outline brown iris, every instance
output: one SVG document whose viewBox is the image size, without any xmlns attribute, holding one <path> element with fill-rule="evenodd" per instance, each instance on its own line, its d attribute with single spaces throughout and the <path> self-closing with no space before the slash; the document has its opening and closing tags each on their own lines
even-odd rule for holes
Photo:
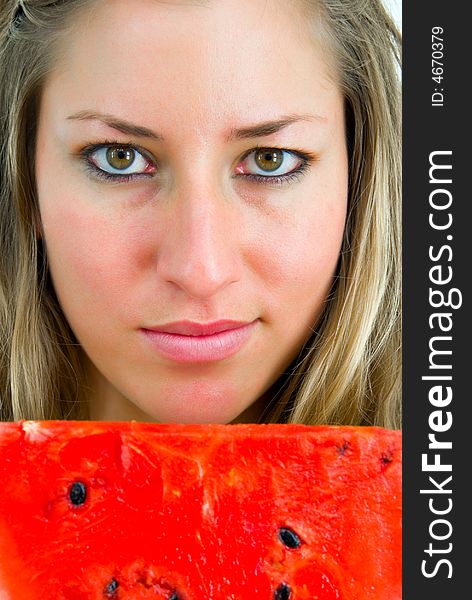
<svg viewBox="0 0 472 600">
<path fill-rule="evenodd" d="M 109 164 L 114 168 L 119 170 L 123 170 L 127 168 L 133 164 L 135 157 L 135 152 L 132 148 L 120 147 L 114 146 L 109 148 L 106 154 L 106 158 Z"/>
<path fill-rule="evenodd" d="M 278 169 L 281 165 L 283 161 L 283 151 L 275 149 L 271 149 L 261 148 L 255 154 L 254 158 L 256 163 L 258 167 L 265 171 L 274 171 Z"/>
</svg>

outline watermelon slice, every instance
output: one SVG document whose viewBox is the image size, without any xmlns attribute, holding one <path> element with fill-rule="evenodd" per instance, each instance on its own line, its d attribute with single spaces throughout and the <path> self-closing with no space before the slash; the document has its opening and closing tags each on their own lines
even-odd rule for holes
<svg viewBox="0 0 472 600">
<path fill-rule="evenodd" d="M 401 432 L 367 427 L 311 427 L 299 425 L 166 425 L 127 423 L 44 421 L 0 424 L 0 600 L 120 600 L 125 599 L 214 600 L 395 600 L 401 599 Z"/>
</svg>

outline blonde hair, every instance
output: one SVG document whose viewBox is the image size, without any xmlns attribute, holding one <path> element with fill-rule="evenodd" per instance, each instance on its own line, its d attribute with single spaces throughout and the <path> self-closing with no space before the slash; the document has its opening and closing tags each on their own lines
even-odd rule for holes
<svg viewBox="0 0 472 600">
<path fill-rule="evenodd" d="M 272 390 L 274 399 L 267 405 L 263 421 L 320 424 L 376 425 L 396 429 L 401 425 L 400 301 L 401 293 L 400 261 L 401 257 L 400 222 L 401 174 L 399 69 L 400 36 L 380 0 L 301 0 L 333 49 L 338 79 L 345 97 L 350 165 L 349 211 L 337 275 L 322 315 L 308 344 Z M 80 348 L 59 305 L 48 274 L 47 260 L 37 233 L 39 220 L 34 175 L 36 124 L 42 85 L 53 63 L 55 52 L 73 20 L 73 14 L 97 0 L 23 0 L 2 2 L 0 14 L 0 130 L 2 149 L 0 158 L 0 420 L 87 418 L 88 414 Z"/>
</svg>

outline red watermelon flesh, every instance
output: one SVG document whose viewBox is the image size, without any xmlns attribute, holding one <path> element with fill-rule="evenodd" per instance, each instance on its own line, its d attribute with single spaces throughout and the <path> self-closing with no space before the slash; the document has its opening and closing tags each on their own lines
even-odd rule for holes
<svg viewBox="0 0 472 600">
<path fill-rule="evenodd" d="M 0 600 L 117 600 L 126 599 L 213 600 L 399 600 L 401 596 L 401 432 L 367 427 L 310 427 L 299 425 L 161 425 L 153 424 L 56 421 L 0 423 Z"/>
</svg>

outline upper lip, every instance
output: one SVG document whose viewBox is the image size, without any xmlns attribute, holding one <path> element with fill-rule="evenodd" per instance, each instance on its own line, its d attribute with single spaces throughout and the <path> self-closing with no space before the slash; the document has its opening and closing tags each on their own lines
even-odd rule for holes
<svg viewBox="0 0 472 600">
<path fill-rule="evenodd" d="M 254 321 L 219 320 L 217 321 L 207 323 L 203 323 L 188 321 L 180 321 L 168 323 L 159 326 L 145 327 L 147 331 L 189 336 L 207 336 L 217 334 L 225 331 L 240 328 L 248 325 Z"/>
</svg>

